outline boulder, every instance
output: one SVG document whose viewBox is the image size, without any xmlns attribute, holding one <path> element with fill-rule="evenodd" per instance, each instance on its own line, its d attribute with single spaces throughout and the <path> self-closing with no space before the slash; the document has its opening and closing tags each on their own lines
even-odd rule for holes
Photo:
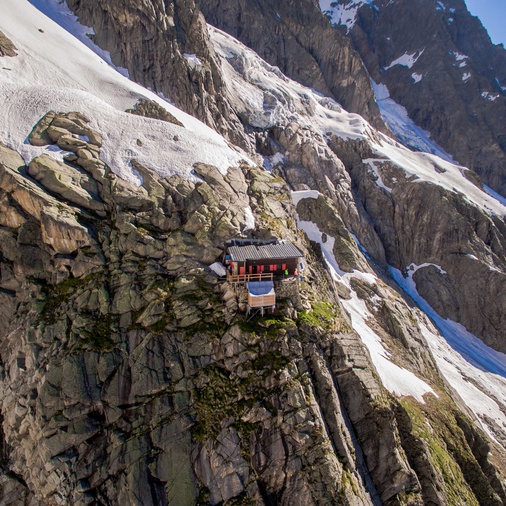
<svg viewBox="0 0 506 506">
<path fill-rule="evenodd" d="M 81 173 L 75 169 L 46 155 L 42 155 L 33 159 L 28 170 L 29 174 L 51 192 L 55 193 L 74 204 L 102 214 L 105 212 L 105 207 L 98 196 L 98 190 L 97 183 L 87 175 Z"/>
<path fill-rule="evenodd" d="M 55 131 L 51 137 L 47 127 L 50 127 L 51 123 L 56 116 L 56 112 L 51 111 L 45 114 L 34 127 L 30 133 L 28 139 L 31 144 L 35 146 L 44 146 L 56 142 L 58 137 Z M 60 134 L 63 135 L 63 132 Z"/>
</svg>

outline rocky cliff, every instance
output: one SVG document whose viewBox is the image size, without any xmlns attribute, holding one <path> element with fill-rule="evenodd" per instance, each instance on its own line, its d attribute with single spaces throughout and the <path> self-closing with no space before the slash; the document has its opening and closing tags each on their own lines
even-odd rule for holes
<svg viewBox="0 0 506 506">
<path fill-rule="evenodd" d="M 353 2 L 342 0 L 334 3 L 328 12 L 342 32 L 347 33 L 355 48 L 360 53 L 373 81 L 387 86 L 390 96 L 405 108 L 412 119 L 423 128 L 460 163 L 476 171 L 488 185 L 505 195 L 506 191 L 505 169 L 506 165 L 506 52 L 503 46 L 495 46 L 478 19 L 469 13 L 463 0 L 444 2 L 426 0 L 415 3 L 401 0 L 395 1 Z M 416 25 L 417 29 L 405 29 Z"/>
<path fill-rule="evenodd" d="M 57 143 L 75 151 L 64 164 L 42 154 L 26 167 L 19 155 L 3 146 L 1 150 L 2 228 L 2 402 L 4 445 L 2 495 L 4 504 L 86 504 L 90 503 L 179 504 L 238 502 L 294 504 L 420 504 L 462 493 L 471 503 L 501 504 L 504 497 L 498 465 L 489 459 L 486 438 L 450 399 L 414 321 L 415 313 L 379 279 L 371 285 L 357 279 L 349 287 L 369 304 L 368 290 L 379 293 L 383 333 L 400 342 L 391 346 L 409 350 L 404 360 L 432 385 L 425 403 L 395 399 L 381 384 L 364 346 L 339 301 L 338 290 L 319 261 L 320 250 L 301 235 L 294 235 L 295 211 L 283 182 L 256 167 L 231 168 L 225 177 L 213 166 L 194 166 L 201 180 L 195 185 L 176 176 L 164 180 L 137 163 L 145 184 L 137 189 L 117 178 L 99 161 L 101 133 L 91 130 L 82 114 L 47 115 L 33 132 L 32 139 L 60 128 Z M 253 208 L 257 235 L 273 234 L 296 241 L 306 254 L 305 282 L 283 282 L 285 295 L 274 316 L 247 321 L 241 311 L 241 288 L 221 283 L 207 266 L 220 257 L 222 241 L 245 228 L 243 208 Z M 337 236 L 351 267 L 368 267 L 346 230 L 335 230 L 333 205 L 321 197 L 313 204 L 305 198 L 296 207 L 301 219 L 315 219 L 324 230 Z M 71 131 L 86 128 L 95 141 L 82 145 Z M 443 463 L 437 457 L 441 444 L 454 447 Z M 462 481 L 460 486 L 445 475 L 447 465 Z M 423 439 L 423 424 L 430 424 L 433 440 Z M 447 404 L 444 420 L 434 405 Z"/>
<path fill-rule="evenodd" d="M 145 58 L 173 44 L 175 57 L 174 94 L 199 103 L 201 117 L 226 133 L 237 130 L 237 140 L 249 153 L 241 153 L 155 95 L 107 72 L 97 83 L 115 83 L 113 92 L 92 103 L 89 97 L 101 92 L 57 62 L 49 77 L 31 60 L 34 40 L 41 44 L 50 36 L 67 42 L 70 61 L 82 61 L 68 39 L 23 2 L 17 17 L 7 7 L 0 90 L 15 121 L 2 122 L 0 156 L 0 503 L 7 505 L 119 504 L 150 505 L 236 504 L 453 505 L 506 505 L 506 364 L 502 355 L 466 332 L 470 330 L 496 349 L 504 350 L 505 208 L 481 190 L 480 182 L 464 169 L 431 155 L 409 151 L 336 102 L 293 81 L 225 33 L 206 27 L 194 5 L 147 2 L 125 6 L 111 2 L 72 4 L 84 21 L 95 26 L 95 39 L 112 49 L 132 20 L 132 47 Z M 302 276 L 276 281 L 277 308 L 263 317 L 246 317 L 246 288 L 220 278 L 210 266 L 222 258 L 224 242 L 233 237 L 288 239 L 304 253 Z M 198 87 L 186 70 L 202 57 L 202 67 L 214 69 Z M 138 69 L 138 60 L 122 45 L 116 57 Z M 276 11 L 296 35 L 295 12 Z M 34 16 L 26 34 L 18 20 Z M 17 97 L 32 97 L 27 107 L 17 107 Z M 228 109 L 215 114 L 216 96 Z M 299 72 L 315 63 L 305 55 Z M 207 86 L 222 82 L 205 101 Z M 151 63 L 155 69 L 171 51 Z M 158 21 L 168 29 L 160 35 Z M 191 40 L 203 41 L 199 50 Z"/>
<path fill-rule="evenodd" d="M 94 33 L 93 40 L 101 47 L 109 51 L 115 64 L 126 69 L 132 79 L 155 91 L 163 94 L 184 110 L 229 136 L 237 143 L 241 143 L 241 127 L 223 97 L 224 84 L 219 63 L 207 35 L 205 20 L 195 3 L 185 1 L 127 2 L 122 0 L 115 2 L 108 1 L 92 2 L 85 0 L 68 0 L 68 5 L 78 16 L 82 23 L 93 28 Z"/>
</svg>

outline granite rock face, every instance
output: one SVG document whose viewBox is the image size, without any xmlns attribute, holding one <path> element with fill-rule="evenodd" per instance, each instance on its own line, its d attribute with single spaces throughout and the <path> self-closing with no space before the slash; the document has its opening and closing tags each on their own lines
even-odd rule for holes
<svg viewBox="0 0 506 506">
<path fill-rule="evenodd" d="M 419 294 L 443 317 L 459 322 L 490 346 L 502 352 L 506 351 L 506 321 L 502 309 L 506 301 L 504 297 L 506 267 L 503 253 L 506 246 L 506 230 L 504 218 L 487 214 L 470 203 L 460 194 L 448 191 L 439 186 L 414 180 L 401 179 L 402 174 L 387 161 L 376 164 L 378 173 L 388 189 L 377 186 L 377 176 L 370 173 L 369 166 L 358 157 L 356 163 L 349 161 L 350 176 L 366 212 L 374 224 L 374 228 L 383 246 L 387 263 L 405 273 L 417 269 L 413 276 Z M 334 144 L 337 153 L 342 153 L 341 148 Z M 360 152 L 361 146 L 355 146 Z"/>
<path fill-rule="evenodd" d="M 493 44 L 479 20 L 468 12 L 463 0 L 454 0 L 443 4 L 432 0 L 424 0 L 420 2 L 376 0 L 372 4 L 364 3 L 358 10 L 355 24 L 348 35 L 355 49 L 360 53 L 372 79 L 387 86 L 391 97 L 405 108 L 416 124 L 429 131 L 432 137 L 460 163 L 476 171 L 486 184 L 506 195 L 506 52 L 503 46 Z M 336 3 L 339 9 L 349 2 L 342 0 Z M 405 30 L 406 25 L 417 29 Z M 346 26 L 340 26 L 343 32 L 347 31 Z"/>
<path fill-rule="evenodd" d="M 252 159 L 274 159 L 269 172 L 251 163 L 227 169 L 195 162 L 191 177 L 162 177 L 134 159 L 129 161 L 143 183 L 137 187 L 121 179 L 101 159 L 101 144 L 108 133 L 82 113 L 48 111 L 34 126 L 27 140 L 43 153 L 28 160 L 0 143 L 0 503 L 7 505 L 126 504 L 143 506 L 176 504 L 345 505 L 506 504 L 506 431 L 501 421 L 474 414 L 448 382 L 426 336 L 439 339 L 438 330 L 391 279 L 387 266 L 411 270 L 419 293 L 442 315 L 458 320 L 496 349 L 504 349 L 504 255 L 506 230 L 503 218 L 483 212 L 457 193 L 408 177 L 390 160 L 376 160 L 376 172 L 371 172 L 372 140 L 392 141 L 371 128 L 359 140 L 318 133 L 283 113 L 284 122 L 256 123 L 265 111 L 236 110 L 201 13 L 193 2 L 168 1 L 68 0 L 83 22 L 95 27 L 95 38 L 137 80 L 172 96 L 176 102 L 248 149 Z M 332 28 L 313 2 L 218 4 L 201 0 L 205 15 L 244 29 L 244 36 L 283 70 L 333 96 L 380 124 L 365 69 L 345 38 Z M 224 242 L 233 237 L 290 240 L 304 253 L 302 275 L 275 282 L 277 310 L 262 317 L 246 315 L 247 288 L 218 277 L 210 266 L 222 258 Z M 140 100 L 130 112 L 161 121 L 174 120 L 151 102 Z M 267 108 L 283 102 L 274 90 L 263 90 Z M 396 375 L 422 386 L 406 394 Z M 313 30 L 305 30 L 298 9 L 307 11 Z M 236 78 L 248 70 L 239 57 L 234 59 Z M 378 356 L 396 373 L 386 378 Z M 505 412 L 499 395 L 485 392 Z M 289 190 L 310 190 L 298 200 Z M 261 42 L 262 22 L 270 36 Z M 322 41 L 330 41 L 330 51 L 320 48 Z"/>
<path fill-rule="evenodd" d="M 379 278 L 375 287 L 358 280 L 351 287 L 365 301 L 402 361 L 437 389 L 438 401 L 429 395 L 425 406 L 409 399 L 397 399 L 384 389 L 363 342 L 353 330 L 339 299 L 351 296 L 333 281 L 320 258 L 321 250 L 295 229 L 295 210 L 284 180 L 251 165 L 229 170 L 225 176 L 213 166 L 195 164 L 196 183 L 178 177 L 162 178 L 133 160 L 144 181 L 142 187 L 133 187 L 108 171 L 86 170 L 87 158 L 75 154 L 64 164 L 35 159 L 27 168 L 18 154 L 2 146 L 0 153 L 0 202 L 4 203 L 0 233 L 0 332 L 2 431 L 0 496 L 5 504 L 212 504 L 245 500 L 257 504 L 427 504 L 428 499 L 444 502 L 454 493 L 461 494 L 471 505 L 486 500 L 497 505 L 505 498 L 500 463 L 505 457 L 498 445 L 491 461 L 491 444 L 449 397 L 416 322 L 419 315 Z M 240 310 L 242 297 L 240 287 L 220 282 L 208 266 L 220 257 L 224 239 L 242 234 L 294 240 L 305 254 L 304 284 L 295 279 L 278 285 L 279 305 L 275 315 L 248 321 Z M 296 213 L 340 238 L 333 251 L 343 265 L 368 270 L 368 264 L 344 226 L 334 219 L 338 212 L 332 198 L 301 200 Z M 443 464 L 418 428 L 420 416 L 439 440 L 454 449 Z M 64 129 L 57 141 L 70 136 L 76 116 L 70 112 L 60 117 L 57 128 L 50 113 L 33 131 Z M 104 207 L 95 210 L 77 195 L 96 195 Z M 255 219 L 255 228 L 249 231 L 244 209 L 249 206 Z M 432 403 L 442 401 L 448 407 L 442 420 Z M 444 472 L 449 461 L 453 473 L 451 480 Z"/>
</svg>

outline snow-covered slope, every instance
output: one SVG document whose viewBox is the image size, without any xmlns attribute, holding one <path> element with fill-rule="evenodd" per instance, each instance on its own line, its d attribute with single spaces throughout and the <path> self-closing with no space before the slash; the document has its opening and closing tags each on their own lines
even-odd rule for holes
<svg viewBox="0 0 506 506">
<path fill-rule="evenodd" d="M 297 83 L 287 78 L 276 68 L 268 64 L 252 51 L 232 37 L 210 26 L 210 31 L 217 53 L 223 58 L 223 69 L 229 83 L 231 99 L 239 113 L 252 125 L 259 128 L 268 128 L 275 125 L 282 126 L 294 122 L 324 137 L 332 134 L 340 138 L 366 141 L 379 158 L 389 160 L 404 171 L 407 177 L 413 176 L 419 181 L 426 181 L 440 186 L 451 192 L 460 192 L 470 202 L 491 214 L 506 215 L 506 207 L 497 200 L 467 180 L 463 174 L 466 169 L 451 162 L 451 158 L 426 137 L 423 137 L 421 129 L 409 130 L 411 141 L 416 135 L 420 135 L 419 149 L 426 149 L 431 152 L 415 152 L 373 129 L 361 116 L 347 112 L 335 101 Z M 406 129 L 409 118 L 405 117 L 397 119 Z M 433 155 L 434 150 L 442 156 Z"/>
<path fill-rule="evenodd" d="M 429 322 L 421 322 L 420 328 L 428 344 L 441 372 L 465 403 L 475 414 L 481 422 L 483 428 L 493 439 L 506 441 L 506 355 L 491 349 L 469 332 L 461 325 L 448 319 L 441 318 L 417 292 L 416 285 L 412 277 L 417 268 L 410 270 L 408 278 L 404 278 L 400 271 L 391 268 L 394 279 L 413 299 L 426 314 L 430 317 L 435 326 Z"/>
<path fill-rule="evenodd" d="M 69 32 L 44 15 L 26 0 L 12 0 L 0 0 L 1 17 L 0 28 L 17 48 L 18 56 L 0 58 L 0 100 L 5 110 L 0 119 L 0 141 L 21 153 L 27 163 L 35 156 L 45 152 L 61 159 L 61 153 L 31 146 L 26 139 L 35 123 L 48 111 L 66 112 L 77 111 L 86 115 L 91 121 L 92 127 L 102 133 L 104 138 L 100 157 L 121 177 L 138 184 L 140 180 L 131 167 L 131 160 L 135 159 L 164 176 L 177 173 L 190 177 L 193 164 L 198 161 L 211 164 L 224 171 L 246 157 L 230 147 L 221 136 L 194 118 L 182 112 L 157 95 L 132 82 Z M 165 108 L 184 124 L 184 128 L 173 124 L 126 113 L 125 109 L 132 108 L 139 98 L 153 100 Z M 37 2 L 69 29 L 82 37 L 86 31 L 64 7 L 54 0 L 45 3 Z"/>
<path fill-rule="evenodd" d="M 401 142 L 407 146 L 419 151 L 435 154 L 444 160 L 454 163 L 456 163 L 451 156 L 447 153 L 435 142 L 431 138 L 430 133 L 424 130 L 414 123 L 409 116 L 405 108 L 397 103 L 391 98 L 387 87 L 383 84 L 378 84 L 372 81 L 373 88 L 380 111 L 385 122 Z"/>
</svg>

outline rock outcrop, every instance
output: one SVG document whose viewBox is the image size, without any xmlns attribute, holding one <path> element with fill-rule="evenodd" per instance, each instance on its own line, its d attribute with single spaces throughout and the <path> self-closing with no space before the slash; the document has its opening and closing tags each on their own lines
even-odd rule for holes
<svg viewBox="0 0 506 506">
<path fill-rule="evenodd" d="M 0 57 L 6 56 L 13 57 L 17 55 L 16 50 L 16 48 L 10 39 L 8 39 L 0 30 Z"/>
</svg>

